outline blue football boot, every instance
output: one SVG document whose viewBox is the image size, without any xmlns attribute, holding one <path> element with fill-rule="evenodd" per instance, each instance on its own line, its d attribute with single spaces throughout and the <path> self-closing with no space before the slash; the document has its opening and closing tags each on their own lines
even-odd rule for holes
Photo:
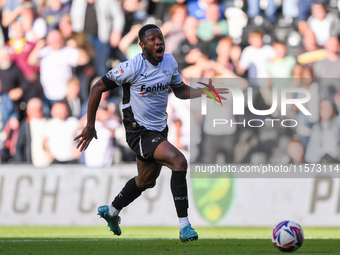
<svg viewBox="0 0 340 255">
<path fill-rule="evenodd" d="M 105 219 L 107 222 L 110 229 L 114 234 L 120 236 L 121 234 L 121 230 L 119 226 L 120 222 L 121 221 L 120 216 L 111 216 L 109 212 L 109 206 L 107 205 L 103 205 L 98 208 L 98 214 L 96 215 L 100 215 L 100 217 Z"/>
<path fill-rule="evenodd" d="M 181 241 L 186 243 L 190 241 L 193 241 L 198 239 L 198 235 L 196 231 L 191 227 L 191 224 L 187 224 L 187 225 L 183 227 L 180 231 L 180 239 Z"/>
</svg>

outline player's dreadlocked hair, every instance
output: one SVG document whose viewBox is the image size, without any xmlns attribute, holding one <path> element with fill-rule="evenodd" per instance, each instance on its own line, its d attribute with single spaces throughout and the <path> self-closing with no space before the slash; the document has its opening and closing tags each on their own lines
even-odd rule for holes
<svg viewBox="0 0 340 255">
<path fill-rule="evenodd" d="M 140 41 L 143 42 L 144 42 L 145 36 L 145 32 L 150 29 L 155 28 L 160 30 L 159 27 L 153 24 L 148 24 L 146 25 L 145 25 L 140 29 L 138 34 L 139 38 Z"/>
</svg>

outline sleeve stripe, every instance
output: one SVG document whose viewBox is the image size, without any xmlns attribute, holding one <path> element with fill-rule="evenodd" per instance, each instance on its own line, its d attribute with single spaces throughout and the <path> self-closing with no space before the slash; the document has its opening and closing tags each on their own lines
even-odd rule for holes
<svg viewBox="0 0 340 255">
<path fill-rule="evenodd" d="M 180 82 L 182 83 L 175 84 L 171 84 L 171 87 L 178 88 L 176 87 L 180 87 L 185 84 L 184 83 L 184 82 Z"/>
<path fill-rule="evenodd" d="M 102 78 L 102 80 L 105 85 L 108 89 L 113 89 L 117 87 L 118 87 L 117 83 L 109 79 L 108 79 L 106 75 L 105 74 Z"/>
</svg>

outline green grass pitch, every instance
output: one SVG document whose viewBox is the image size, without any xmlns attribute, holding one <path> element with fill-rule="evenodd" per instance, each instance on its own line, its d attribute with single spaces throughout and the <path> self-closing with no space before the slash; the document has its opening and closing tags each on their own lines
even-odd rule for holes
<svg viewBox="0 0 340 255">
<path fill-rule="evenodd" d="M 220 227 L 202 228 L 196 228 L 200 238 L 198 241 L 183 244 L 178 240 L 178 228 L 152 227 L 122 227 L 123 234 L 119 237 L 115 236 L 105 227 L 12 227 L 0 226 L 0 255 L 13 255 L 17 254 L 24 255 L 53 255 L 84 254 L 88 255 L 111 254 L 145 254 L 150 255 L 157 254 L 192 254 L 196 255 L 205 254 L 209 255 L 222 254 L 283 254 L 275 249 L 270 240 L 271 228 Z M 340 228 L 304 228 L 305 240 L 301 248 L 294 253 L 298 254 L 340 254 Z"/>
</svg>

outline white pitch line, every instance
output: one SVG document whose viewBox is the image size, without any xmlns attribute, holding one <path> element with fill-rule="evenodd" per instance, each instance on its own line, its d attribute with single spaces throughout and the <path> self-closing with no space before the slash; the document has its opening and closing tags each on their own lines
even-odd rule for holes
<svg viewBox="0 0 340 255">
<path fill-rule="evenodd" d="M 0 243 L 13 242 L 66 242 L 77 242 L 81 241 L 88 242 L 109 241 L 143 241 L 162 240 L 179 240 L 176 238 L 148 238 L 140 239 L 134 238 L 128 239 L 130 238 L 120 239 L 55 239 L 52 238 L 48 239 L 0 239 Z M 230 239 L 249 240 L 272 240 L 269 238 L 247 237 L 241 237 L 239 238 L 202 238 L 199 240 L 226 240 Z M 326 237 L 306 237 L 303 239 L 340 239 L 340 238 Z"/>
</svg>

